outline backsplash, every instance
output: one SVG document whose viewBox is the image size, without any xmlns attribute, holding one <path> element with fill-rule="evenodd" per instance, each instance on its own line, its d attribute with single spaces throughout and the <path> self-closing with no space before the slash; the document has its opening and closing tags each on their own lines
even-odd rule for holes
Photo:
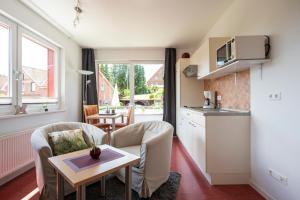
<svg viewBox="0 0 300 200">
<path fill-rule="evenodd" d="M 222 96 L 221 105 L 222 108 L 237 109 L 246 110 L 250 110 L 250 72 L 249 70 L 241 72 L 238 72 L 236 78 L 236 85 L 235 82 L 235 75 L 233 74 L 222 77 L 217 79 L 207 80 L 204 81 L 204 90 L 212 90 L 217 92 L 217 95 L 221 95 Z"/>
</svg>

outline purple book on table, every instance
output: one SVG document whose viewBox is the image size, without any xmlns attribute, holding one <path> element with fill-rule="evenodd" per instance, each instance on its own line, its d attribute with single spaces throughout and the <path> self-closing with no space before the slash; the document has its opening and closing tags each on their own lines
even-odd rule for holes
<svg viewBox="0 0 300 200">
<path fill-rule="evenodd" d="M 125 156 L 125 155 L 122 154 L 111 149 L 105 148 L 107 149 L 103 149 L 99 158 L 100 159 L 92 159 L 89 154 L 83 155 L 77 157 L 65 159 L 64 161 L 73 171 L 78 172 L 89 168 L 95 166 L 109 162 Z"/>
</svg>

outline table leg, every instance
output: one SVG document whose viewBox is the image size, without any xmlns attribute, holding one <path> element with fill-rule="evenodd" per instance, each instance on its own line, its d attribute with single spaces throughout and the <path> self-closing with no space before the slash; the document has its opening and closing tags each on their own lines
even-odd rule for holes
<svg viewBox="0 0 300 200">
<path fill-rule="evenodd" d="M 112 131 L 115 131 L 115 118 L 112 118 Z"/>
<path fill-rule="evenodd" d="M 82 200 L 84 200 L 86 199 L 86 185 L 82 185 L 82 196 L 81 194 Z"/>
<path fill-rule="evenodd" d="M 106 180 L 104 175 L 101 179 L 101 196 L 105 196 L 105 180 Z"/>
<path fill-rule="evenodd" d="M 81 186 L 77 186 L 76 189 L 76 200 L 85 200 L 86 198 L 86 194 L 85 187 L 86 189 L 85 185 L 79 185 Z"/>
<path fill-rule="evenodd" d="M 57 199 L 59 200 L 63 200 L 64 198 L 64 179 L 62 175 L 57 171 L 56 174 L 57 172 Z"/>
<path fill-rule="evenodd" d="M 131 196 L 132 194 L 131 195 L 132 190 L 131 192 L 132 180 L 132 166 L 130 165 L 126 167 L 125 170 L 125 200 L 131 200 Z"/>
<path fill-rule="evenodd" d="M 106 134 L 108 134 L 107 142 L 109 146 L 110 145 L 111 139 L 111 135 L 110 131 Z"/>
</svg>

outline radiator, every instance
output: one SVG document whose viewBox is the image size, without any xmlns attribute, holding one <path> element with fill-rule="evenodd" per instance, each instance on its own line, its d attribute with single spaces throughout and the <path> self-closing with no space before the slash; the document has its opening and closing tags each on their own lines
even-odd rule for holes
<svg viewBox="0 0 300 200">
<path fill-rule="evenodd" d="M 22 168 L 23 167 L 28 165 L 33 162 L 33 151 L 32 149 L 30 140 L 33 130 L 27 130 L 25 131 L 19 132 L 6 136 L 0 137 L 0 179 Z"/>
</svg>

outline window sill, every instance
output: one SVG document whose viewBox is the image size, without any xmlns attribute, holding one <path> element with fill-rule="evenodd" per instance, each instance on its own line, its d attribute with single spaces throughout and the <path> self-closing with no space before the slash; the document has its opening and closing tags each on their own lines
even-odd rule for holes
<svg viewBox="0 0 300 200">
<path fill-rule="evenodd" d="M 35 112 L 24 114 L 13 115 L 13 114 L 4 115 L 0 115 L 0 120 L 5 119 L 9 119 L 18 118 L 25 117 L 36 116 L 43 115 L 52 114 L 65 112 L 65 110 L 52 110 L 54 111 L 42 112 Z"/>
<path fill-rule="evenodd" d="M 137 116 L 141 116 L 150 115 L 148 116 L 155 115 L 156 116 L 163 115 L 163 113 L 151 113 L 153 114 L 149 113 L 138 113 L 134 114 Z"/>
</svg>

